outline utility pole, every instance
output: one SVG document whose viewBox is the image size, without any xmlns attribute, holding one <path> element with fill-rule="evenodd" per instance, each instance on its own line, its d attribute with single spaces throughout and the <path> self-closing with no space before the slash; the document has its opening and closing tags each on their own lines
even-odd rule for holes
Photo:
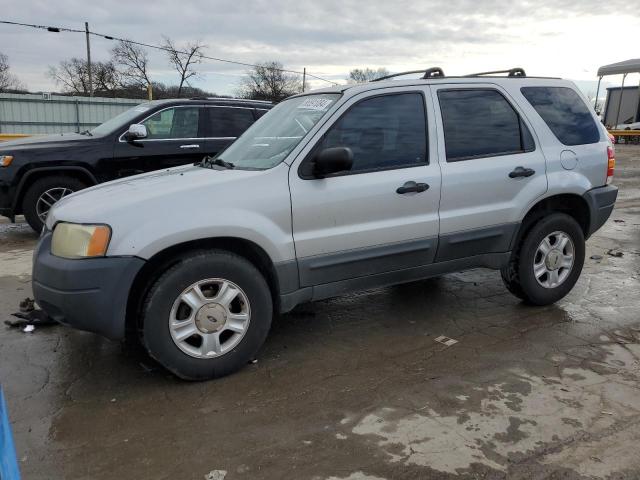
<svg viewBox="0 0 640 480">
<path fill-rule="evenodd" d="M 86 43 L 87 53 L 88 80 L 89 84 L 89 93 L 90 97 L 93 97 L 92 69 L 90 49 L 90 36 L 89 31 L 88 22 L 85 22 Z"/>
<path fill-rule="evenodd" d="M 303 94 L 305 92 L 306 80 L 306 67 L 304 67 L 303 70 L 303 77 L 302 86 L 302 90 Z"/>
</svg>

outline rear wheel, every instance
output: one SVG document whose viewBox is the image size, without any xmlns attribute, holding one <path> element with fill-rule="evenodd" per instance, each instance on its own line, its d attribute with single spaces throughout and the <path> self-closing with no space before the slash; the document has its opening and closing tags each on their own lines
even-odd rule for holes
<svg viewBox="0 0 640 480">
<path fill-rule="evenodd" d="M 554 213 L 537 222 L 526 235 L 519 249 L 513 257 L 509 266 L 502 270 L 502 278 L 508 290 L 519 298 L 536 305 L 548 305 L 562 298 L 573 288 L 582 270 L 585 252 L 585 243 L 582 229 L 575 219 L 563 213 Z"/>
<path fill-rule="evenodd" d="M 63 198 L 75 192 L 86 188 L 88 185 L 77 178 L 63 175 L 54 176 L 41 178 L 35 181 L 27 190 L 23 199 L 22 210 L 29 225 L 38 233 L 41 231 L 49 211 L 53 205 Z"/>
<path fill-rule="evenodd" d="M 150 355 L 179 377 L 189 380 L 203 380 L 222 376 L 239 369 L 252 359 L 262 345 L 270 328 L 272 316 L 272 300 L 269 288 L 262 274 L 246 259 L 226 251 L 212 250 L 190 253 L 164 273 L 154 284 L 147 295 L 143 310 L 142 340 Z"/>
</svg>

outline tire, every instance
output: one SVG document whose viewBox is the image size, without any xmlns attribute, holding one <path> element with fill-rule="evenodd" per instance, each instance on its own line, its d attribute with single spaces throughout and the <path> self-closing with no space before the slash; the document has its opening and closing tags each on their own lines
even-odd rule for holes
<svg viewBox="0 0 640 480">
<path fill-rule="evenodd" d="M 204 380 L 216 378 L 235 372 L 252 360 L 264 342 L 270 328 L 273 312 L 273 302 L 268 284 L 256 267 L 244 258 L 223 250 L 195 251 L 184 256 L 157 279 L 148 291 L 143 305 L 141 335 L 142 342 L 151 357 L 177 376 L 186 380 Z M 238 324 L 244 329 L 242 334 L 229 328 L 239 329 Z M 245 320 L 233 320 L 237 318 L 247 317 Z M 174 327 L 179 324 L 185 327 Z"/>
<path fill-rule="evenodd" d="M 26 220 L 33 230 L 39 234 L 43 227 L 44 222 L 40 215 L 43 213 L 42 207 L 46 206 L 46 202 L 52 205 L 59 199 L 72 193 L 86 188 L 88 185 L 80 179 L 74 177 L 63 175 L 55 175 L 57 176 L 43 177 L 33 182 L 27 189 L 22 202 L 22 210 Z"/>
<path fill-rule="evenodd" d="M 585 249 L 584 234 L 581 227 L 573 217 L 563 213 L 553 213 L 538 221 L 526 234 L 508 266 L 501 270 L 502 278 L 506 287 L 512 294 L 528 303 L 539 306 L 552 304 L 567 295 L 578 280 L 584 263 Z M 546 239 L 547 243 L 543 247 L 542 242 Z M 554 252 L 549 255 L 542 251 Z M 537 267 L 537 275 L 533 270 Z"/>
</svg>

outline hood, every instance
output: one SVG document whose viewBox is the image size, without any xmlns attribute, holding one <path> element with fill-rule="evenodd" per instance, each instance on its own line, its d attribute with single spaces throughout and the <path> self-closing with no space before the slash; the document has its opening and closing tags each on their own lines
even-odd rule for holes
<svg viewBox="0 0 640 480">
<path fill-rule="evenodd" d="M 36 148 L 41 148 L 54 146 L 57 147 L 76 144 L 74 143 L 90 140 L 97 137 L 92 137 L 87 135 L 83 135 L 76 133 L 62 133 L 64 134 L 46 135 L 36 135 L 15 140 L 0 143 L 0 151 L 17 151 Z"/>
<path fill-rule="evenodd" d="M 143 216 L 157 214 L 161 215 L 184 214 L 189 211 L 189 204 L 193 202 L 206 202 L 211 205 L 215 204 L 217 198 L 224 196 L 227 200 L 232 191 L 238 194 L 246 194 L 246 181 L 261 175 L 263 171 L 231 170 L 217 170 L 189 165 L 157 171 L 104 183 L 72 194 L 64 198 L 51 209 L 47 222 L 49 229 L 59 220 L 81 223 L 105 223 L 116 222 L 120 215 L 130 216 L 136 212 Z"/>
</svg>

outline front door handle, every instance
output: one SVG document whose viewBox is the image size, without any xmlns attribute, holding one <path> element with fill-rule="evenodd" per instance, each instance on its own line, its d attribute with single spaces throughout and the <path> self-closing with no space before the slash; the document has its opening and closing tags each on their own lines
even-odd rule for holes
<svg viewBox="0 0 640 480">
<path fill-rule="evenodd" d="M 535 170 L 534 170 L 530 168 L 525 168 L 521 166 L 519 166 L 509 173 L 509 177 L 512 178 L 525 177 L 529 177 L 535 174 Z"/>
<path fill-rule="evenodd" d="M 418 193 L 423 192 L 429 189 L 429 185 L 425 183 L 417 183 L 414 181 L 407 181 L 404 185 L 396 189 L 396 193 L 400 194 L 404 194 L 412 192 L 416 192 Z"/>
<path fill-rule="evenodd" d="M 197 144 L 187 144 L 179 146 L 181 147 L 179 148 L 183 149 L 196 149 L 201 147 Z"/>
</svg>

